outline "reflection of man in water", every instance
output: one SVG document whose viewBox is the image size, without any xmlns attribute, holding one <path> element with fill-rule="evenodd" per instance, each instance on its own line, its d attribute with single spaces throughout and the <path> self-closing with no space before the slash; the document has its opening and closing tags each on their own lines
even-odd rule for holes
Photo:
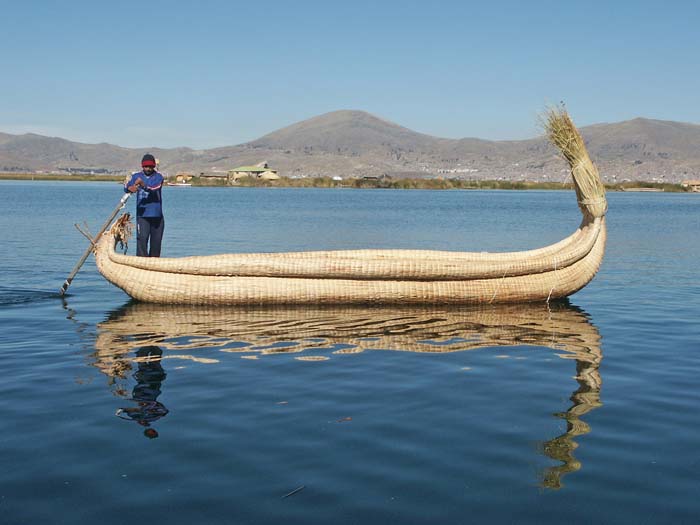
<svg viewBox="0 0 700 525">
<path fill-rule="evenodd" d="M 137 407 L 120 408 L 116 415 L 121 418 L 136 421 L 140 426 L 149 427 L 154 422 L 168 414 L 168 409 L 156 399 L 161 394 L 161 383 L 166 379 L 166 374 L 161 365 L 162 350 L 156 346 L 146 346 L 136 350 L 138 368 L 133 376 L 137 383 L 132 392 L 132 400 L 137 403 Z M 158 432 L 152 428 L 146 428 L 143 435 L 152 439 L 158 437 Z"/>
</svg>

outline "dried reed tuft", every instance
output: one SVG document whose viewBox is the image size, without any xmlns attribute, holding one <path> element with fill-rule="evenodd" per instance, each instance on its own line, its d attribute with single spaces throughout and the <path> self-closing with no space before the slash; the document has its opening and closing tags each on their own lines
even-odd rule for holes
<svg viewBox="0 0 700 525">
<path fill-rule="evenodd" d="M 591 160 L 582 137 L 563 105 L 547 110 L 543 118 L 545 130 L 550 142 L 558 148 L 570 167 L 579 205 L 582 211 L 589 214 L 593 217 L 603 217 L 607 210 L 607 204 L 604 187 L 601 181 L 596 167 Z"/>
</svg>

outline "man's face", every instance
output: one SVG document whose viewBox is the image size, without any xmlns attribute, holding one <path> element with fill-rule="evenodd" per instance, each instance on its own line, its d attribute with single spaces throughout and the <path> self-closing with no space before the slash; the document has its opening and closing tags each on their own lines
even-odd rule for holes
<svg viewBox="0 0 700 525">
<path fill-rule="evenodd" d="M 150 175 L 154 172 L 155 168 L 151 166 L 144 166 L 143 169 L 144 174 L 149 175 Z"/>
</svg>

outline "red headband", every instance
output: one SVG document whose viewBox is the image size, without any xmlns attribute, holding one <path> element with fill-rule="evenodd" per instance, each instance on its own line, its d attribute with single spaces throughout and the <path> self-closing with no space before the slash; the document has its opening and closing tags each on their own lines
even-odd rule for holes
<svg viewBox="0 0 700 525">
<path fill-rule="evenodd" d="M 155 161 L 149 160 L 145 160 L 143 161 L 142 162 L 142 167 L 155 167 L 156 165 Z"/>
</svg>

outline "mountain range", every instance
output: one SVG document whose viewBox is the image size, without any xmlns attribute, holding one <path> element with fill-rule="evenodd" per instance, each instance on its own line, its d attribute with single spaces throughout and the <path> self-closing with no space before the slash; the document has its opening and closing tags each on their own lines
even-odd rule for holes
<svg viewBox="0 0 700 525">
<path fill-rule="evenodd" d="M 88 144 L 34 134 L 13 135 L 0 132 L 0 172 L 66 172 L 127 173 L 136 169 L 142 153 L 149 151 L 160 159 L 161 170 L 170 176 L 181 172 L 198 173 L 225 172 L 236 167 L 265 161 L 284 176 L 297 177 L 330 176 L 354 177 L 373 176 L 448 177 L 545 181 L 563 181 L 567 179 L 566 166 L 544 137 L 515 141 L 491 141 L 474 138 L 446 139 L 419 133 L 362 111 L 341 110 L 321 115 L 286 127 L 244 144 L 201 150 L 186 148 L 126 148 L 106 143 Z M 700 125 L 677 122 L 638 118 L 628 121 L 598 124 L 580 128 L 592 157 L 606 181 L 640 180 L 673 182 L 700 178 Z"/>
</svg>

